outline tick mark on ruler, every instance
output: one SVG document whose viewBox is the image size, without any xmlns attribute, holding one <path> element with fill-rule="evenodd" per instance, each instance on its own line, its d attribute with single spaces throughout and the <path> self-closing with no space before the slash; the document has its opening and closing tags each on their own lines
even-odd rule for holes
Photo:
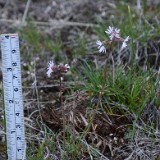
<svg viewBox="0 0 160 160">
<path fill-rule="evenodd" d="M 6 35 L 5 38 L 9 39 L 9 35 Z"/>
</svg>

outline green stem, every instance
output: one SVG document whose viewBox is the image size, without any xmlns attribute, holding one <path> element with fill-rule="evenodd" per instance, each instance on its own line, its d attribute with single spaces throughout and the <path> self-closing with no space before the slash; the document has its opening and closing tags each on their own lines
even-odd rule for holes
<svg viewBox="0 0 160 160">
<path fill-rule="evenodd" d="M 107 58 L 106 59 L 105 68 L 104 69 L 104 73 L 102 74 L 104 74 L 103 78 L 104 76 L 102 83 L 101 91 L 99 93 L 98 102 L 93 112 L 93 114 L 90 120 L 86 130 L 82 136 L 84 138 L 86 138 L 87 135 L 89 130 L 91 129 L 91 126 L 94 120 L 96 115 L 96 111 L 98 108 L 100 104 L 102 95 L 103 95 L 104 90 L 106 82 L 107 70 L 107 68 L 108 60 L 111 54 L 112 45 L 112 41 L 109 48 L 109 54 Z"/>
<path fill-rule="evenodd" d="M 135 57 L 134 48 L 134 43 L 133 38 L 134 40 L 134 35 L 132 27 L 133 26 L 132 17 L 131 13 L 130 6 L 128 6 L 128 10 L 129 18 L 130 25 L 128 26 L 130 26 L 131 36 L 131 46 L 132 44 L 131 49 L 131 54 L 132 52 L 131 60 L 131 64 L 135 63 L 134 62 Z"/>
<path fill-rule="evenodd" d="M 64 147 L 65 145 L 65 129 L 66 131 L 65 127 L 66 123 L 65 114 L 63 102 L 62 91 L 62 78 L 61 80 L 62 76 L 61 78 L 61 73 L 59 70 L 60 80 L 59 78 L 60 86 L 60 103 L 62 112 L 63 124 L 63 135 Z"/>
</svg>

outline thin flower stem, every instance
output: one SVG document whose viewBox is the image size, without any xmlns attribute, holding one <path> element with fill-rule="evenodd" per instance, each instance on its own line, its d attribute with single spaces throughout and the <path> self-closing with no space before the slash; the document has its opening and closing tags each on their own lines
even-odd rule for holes
<svg viewBox="0 0 160 160">
<path fill-rule="evenodd" d="M 59 77 L 60 87 L 60 104 L 62 112 L 63 124 L 63 135 L 64 147 L 65 145 L 65 129 L 66 131 L 65 127 L 66 123 L 65 114 L 63 102 L 62 91 L 62 81 L 61 77 L 62 79 L 61 75 L 61 71 L 59 71 L 60 79 Z"/>
<path fill-rule="evenodd" d="M 73 136 L 73 140 L 74 146 L 76 141 L 75 136 L 76 138 L 75 129 L 75 125 L 74 121 L 75 117 L 75 111 L 76 101 L 75 99 L 73 106 L 73 111 L 72 122 L 72 126 Z"/>
<path fill-rule="evenodd" d="M 106 61 L 103 76 L 104 74 L 104 77 L 102 83 L 101 91 L 99 93 L 98 102 L 93 112 L 93 114 L 88 125 L 86 130 L 82 136 L 82 138 L 86 138 L 87 135 L 89 130 L 91 129 L 91 126 L 94 120 L 96 115 L 96 111 L 98 108 L 100 104 L 102 95 L 103 95 L 104 90 L 106 82 L 107 70 L 108 59 L 110 58 L 112 46 L 112 41 L 110 44 L 108 58 L 107 56 Z"/>
</svg>

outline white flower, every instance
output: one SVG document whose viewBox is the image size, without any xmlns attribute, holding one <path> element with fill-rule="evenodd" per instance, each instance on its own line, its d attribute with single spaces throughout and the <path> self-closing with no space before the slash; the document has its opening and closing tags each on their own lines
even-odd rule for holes
<svg viewBox="0 0 160 160">
<path fill-rule="evenodd" d="M 106 30 L 108 31 L 104 31 L 109 35 L 111 36 L 109 36 L 111 41 L 115 38 L 118 38 L 119 40 L 120 36 L 119 33 L 120 31 L 121 30 L 113 27 L 108 26 L 110 27 Z"/>
<path fill-rule="evenodd" d="M 109 29 L 108 27 L 107 31 L 104 31 L 108 34 L 110 34 L 114 31 L 114 27 L 110 27 L 109 25 Z"/>
<path fill-rule="evenodd" d="M 121 49 L 122 51 L 125 47 L 126 49 L 127 44 L 125 43 L 129 40 L 129 36 L 127 37 L 123 40 L 123 41 Z"/>
<path fill-rule="evenodd" d="M 53 61 L 50 61 L 48 64 L 48 69 L 47 67 L 48 72 L 47 70 L 47 76 L 50 77 L 52 72 L 53 72 L 53 69 L 52 68 L 54 65 Z"/>
<path fill-rule="evenodd" d="M 68 69 L 71 67 L 67 64 L 65 64 L 65 67 Z"/>
<path fill-rule="evenodd" d="M 97 40 L 96 44 L 98 45 L 99 53 L 104 53 L 102 52 L 106 53 L 106 49 L 103 44 L 100 40 Z"/>
<path fill-rule="evenodd" d="M 68 64 L 65 64 L 64 67 L 65 67 L 64 71 L 67 72 L 68 72 L 68 71 L 70 67 Z"/>
</svg>

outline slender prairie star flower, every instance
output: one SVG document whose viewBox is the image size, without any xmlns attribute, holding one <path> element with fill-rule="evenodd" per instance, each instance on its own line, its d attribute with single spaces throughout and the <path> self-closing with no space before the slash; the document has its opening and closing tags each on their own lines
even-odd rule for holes
<svg viewBox="0 0 160 160">
<path fill-rule="evenodd" d="M 68 64 L 65 64 L 66 71 L 67 71 L 71 68 L 70 67 Z"/>
<path fill-rule="evenodd" d="M 108 30 L 104 32 L 107 33 L 109 35 L 111 36 L 109 36 L 111 41 L 115 39 L 115 38 L 118 39 L 120 38 L 119 31 L 120 33 L 120 29 L 119 29 L 112 27 L 108 26 L 110 27 L 107 29 Z"/>
<path fill-rule="evenodd" d="M 125 47 L 126 49 L 127 43 L 125 43 L 129 40 L 129 36 L 127 37 L 123 40 L 123 41 L 121 49 L 122 51 Z"/>
<path fill-rule="evenodd" d="M 51 73 L 53 72 L 53 69 L 52 69 L 54 66 L 53 60 L 52 62 L 51 60 L 48 64 L 48 69 L 47 67 L 48 72 L 47 70 L 47 76 L 50 77 L 51 77 Z"/>
<path fill-rule="evenodd" d="M 54 61 L 50 61 L 48 64 L 48 69 L 47 67 L 48 72 L 47 70 L 47 76 L 50 77 L 51 77 L 51 74 L 54 73 L 56 75 L 61 75 L 63 73 L 67 73 L 70 67 L 68 64 L 62 65 L 64 64 L 58 65 L 56 65 L 52 62 Z"/>
<path fill-rule="evenodd" d="M 127 47 L 127 43 L 129 39 L 129 36 L 125 38 L 125 39 L 120 36 L 120 29 L 113 27 L 109 26 L 109 28 L 104 32 L 109 35 L 109 40 L 101 41 L 97 40 L 97 42 L 96 42 L 98 46 L 99 52 L 101 53 L 105 52 L 103 53 L 106 53 L 106 49 L 105 45 L 107 44 L 111 47 L 114 42 L 121 42 L 122 44 L 122 46 L 120 50 L 122 50 Z"/>
<path fill-rule="evenodd" d="M 62 73 L 65 72 L 63 73 L 67 73 L 70 67 L 68 64 L 64 64 L 66 65 L 60 65 L 59 68 Z"/>
<path fill-rule="evenodd" d="M 102 44 L 104 43 L 99 40 L 97 40 L 96 44 L 98 45 L 99 53 L 106 53 L 106 49 L 104 45 Z"/>
</svg>

